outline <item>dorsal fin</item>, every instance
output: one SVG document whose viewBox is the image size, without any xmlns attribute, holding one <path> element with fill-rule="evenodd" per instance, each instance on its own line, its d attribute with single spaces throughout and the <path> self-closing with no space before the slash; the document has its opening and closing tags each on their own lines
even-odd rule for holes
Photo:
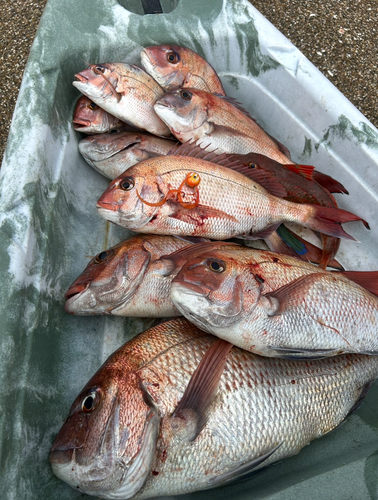
<svg viewBox="0 0 378 500">
<path fill-rule="evenodd" d="M 215 151 L 217 150 L 208 150 L 211 145 L 204 148 L 194 143 L 188 141 L 182 144 L 174 146 L 168 153 L 168 155 L 171 155 L 189 157 L 198 158 L 196 159 L 204 160 L 229 168 L 233 168 L 233 166 L 243 166 L 239 160 L 234 160 L 232 154 L 224 153 L 218 155 Z"/>
<path fill-rule="evenodd" d="M 278 178 L 274 177 L 271 173 L 262 169 L 252 169 L 248 166 L 235 164 L 231 166 L 232 170 L 236 171 L 242 174 L 261 185 L 263 187 L 271 194 L 280 198 L 283 198 L 287 196 L 287 192 L 286 188 L 282 185 Z"/>
<path fill-rule="evenodd" d="M 314 167 L 309 165 L 289 164 L 283 164 L 282 166 L 287 169 L 293 172 L 301 175 L 307 179 L 311 181 L 313 180 L 313 173 L 315 169 Z"/>
<path fill-rule="evenodd" d="M 340 182 L 328 175 L 315 170 L 313 173 L 313 179 L 319 184 L 323 187 L 327 189 L 330 193 L 337 193 L 350 194 L 347 190 Z"/>
<path fill-rule="evenodd" d="M 341 274 L 349 279 L 367 290 L 374 295 L 378 295 L 378 271 L 340 271 Z M 338 273 L 337 270 L 333 272 Z"/>
</svg>

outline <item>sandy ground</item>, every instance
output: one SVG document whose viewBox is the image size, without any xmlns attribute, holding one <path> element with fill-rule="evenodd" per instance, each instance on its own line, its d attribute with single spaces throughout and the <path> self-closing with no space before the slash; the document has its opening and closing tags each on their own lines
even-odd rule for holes
<svg viewBox="0 0 378 500">
<path fill-rule="evenodd" d="M 317 0 L 254 0 L 253 5 L 261 12 L 313 62 L 322 72 L 374 125 L 378 126 L 377 92 L 378 74 L 376 70 L 378 46 L 378 0 L 329 0 L 325 2 Z M 11 120 L 27 58 L 45 5 L 47 0 L 0 0 L 1 26 L 0 34 L 1 48 L 0 110 L 1 116 L 0 145 L 0 161 L 2 160 Z"/>
</svg>

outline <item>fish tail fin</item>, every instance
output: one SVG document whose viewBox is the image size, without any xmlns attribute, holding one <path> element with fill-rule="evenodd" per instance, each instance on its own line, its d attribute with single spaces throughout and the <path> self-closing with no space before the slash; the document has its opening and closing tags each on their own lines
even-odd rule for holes
<svg viewBox="0 0 378 500">
<path fill-rule="evenodd" d="M 355 238 L 344 231 L 341 225 L 342 223 L 354 221 L 362 221 L 366 228 L 370 229 L 369 224 L 362 218 L 352 213 L 342 209 L 331 207 L 312 205 L 302 205 L 302 213 L 297 220 L 307 227 L 315 231 L 317 231 L 327 235 L 339 238 L 345 238 L 355 240 Z"/>
</svg>

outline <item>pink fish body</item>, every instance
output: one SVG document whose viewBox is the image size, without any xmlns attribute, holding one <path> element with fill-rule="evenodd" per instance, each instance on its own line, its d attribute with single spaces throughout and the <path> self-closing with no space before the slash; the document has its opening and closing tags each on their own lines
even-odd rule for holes
<svg viewBox="0 0 378 500">
<path fill-rule="evenodd" d="M 199 327 L 245 349 L 264 356 L 279 357 L 322 357 L 345 353 L 378 354 L 378 297 L 357 283 L 368 283 L 366 275 L 370 274 L 375 284 L 369 288 L 377 292 L 377 273 L 351 273 L 329 272 L 289 256 L 245 248 L 235 249 L 224 249 L 207 252 L 187 261 L 172 282 L 171 298 L 178 309 Z"/>
</svg>

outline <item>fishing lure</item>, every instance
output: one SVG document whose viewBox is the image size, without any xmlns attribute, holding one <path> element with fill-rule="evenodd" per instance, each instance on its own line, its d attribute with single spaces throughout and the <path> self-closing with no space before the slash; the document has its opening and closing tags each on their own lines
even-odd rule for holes
<svg viewBox="0 0 378 500">
<path fill-rule="evenodd" d="M 147 205 L 152 206 L 161 206 L 165 203 L 170 199 L 176 201 L 174 198 L 177 195 L 177 202 L 181 204 L 184 208 L 191 209 L 197 207 L 199 204 L 199 191 L 197 186 L 199 185 L 201 179 L 198 173 L 194 172 L 190 172 L 181 184 L 178 189 L 170 189 L 161 201 L 155 203 L 144 200 L 139 194 L 137 190 L 136 191 L 137 196 L 141 201 Z M 182 190 L 186 183 L 190 187 L 194 188 L 194 201 L 191 203 L 185 203 L 184 198 L 185 194 Z"/>
</svg>

